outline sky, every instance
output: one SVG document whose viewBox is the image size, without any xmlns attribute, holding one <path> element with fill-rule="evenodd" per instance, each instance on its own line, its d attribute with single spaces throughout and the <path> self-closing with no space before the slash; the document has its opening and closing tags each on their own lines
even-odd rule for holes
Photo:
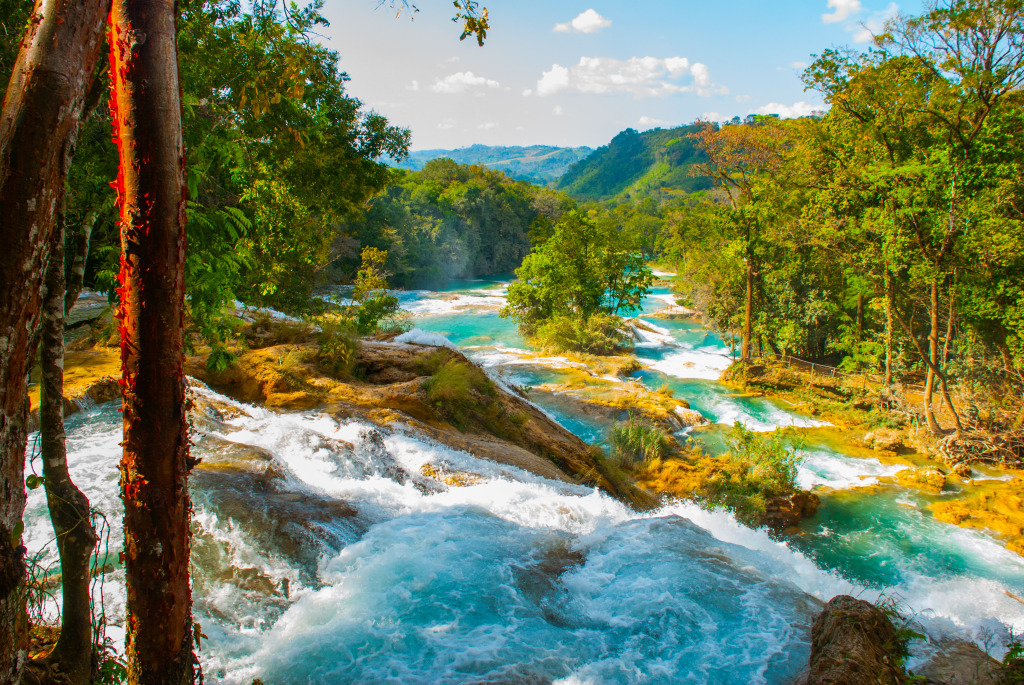
<svg viewBox="0 0 1024 685">
<path fill-rule="evenodd" d="M 460 26 L 452 22 L 454 8 L 449 0 L 418 0 L 418 12 L 390 7 L 390 0 L 326 0 L 323 12 L 331 26 L 320 30 L 323 43 L 340 54 L 340 68 L 349 74 L 348 93 L 360 99 L 365 107 L 412 131 L 412 150 L 461 148 L 474 144 L 511 145 L 601 146 L 621 130 L 679 126 L 701 118 L 718 121 L 757 112 L 797 117 L 825 107 L 819 93 L 805 90 L 800 75 L 816 54 L 830 48 L 867 49 L 873 36 L 895 12 L 919 13 L 922 0 L 906 0 L 902 6 L 887 0 L 650 0 L 639 2 L 592 0 L 480 0 L 489 12 L 491 28 L 482 48 L 471 38 L 459 42 Z"/>
</svg>

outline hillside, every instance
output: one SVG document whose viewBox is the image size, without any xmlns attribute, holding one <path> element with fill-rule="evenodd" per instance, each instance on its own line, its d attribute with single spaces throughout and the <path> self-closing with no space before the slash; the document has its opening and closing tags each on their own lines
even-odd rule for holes
<svg viewBox="0 0 1024 685">
<path fill-rule="evenodd" d="M 710 188 L 710 179 L 689 176 L 690 165 L 702 160 L 689 135 L 697 130 L 696 126 L 690 125 L 671 129 L 653 129 L 642 133 L 630 128 L 616 135 L 608 145 L 599 148 L 586 158 L 572 165 L 558 181 L 555 187 L 580 200 L 604 200 L 623 193 L 644 196 L 662 190 L 680 190 L 688 192 Z"/>
<path fill-rule="evenodd" d="M 406 160 L 391 162 L 395 167 L 416 171 L 421 170 L 431 159 L 448 158 L 460 164 L 481 165 L 504 172 L 512 178 L 541 185 L 545 185 L 557 179 L 572 165 L 586 158 L 593 150 L 587 147 L 566 148 L 540 145 L 525 147 L 506 147 L 475 144 L 471 146 L 454 150 L 436 149 L 410 152 Z"/>
</svg>

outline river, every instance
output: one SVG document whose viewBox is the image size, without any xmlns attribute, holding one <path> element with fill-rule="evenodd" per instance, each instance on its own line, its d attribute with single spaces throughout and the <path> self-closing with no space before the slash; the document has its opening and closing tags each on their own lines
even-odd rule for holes
<svg viewBox="0 0 1024 685">
<path fill-rule="evenodd" d="M 1008 630 L 1024 631 L 1024 560 L 984 534 L 939 523 L 926 512 L 929 497 L 893 486 L 850 492 L 823 489 L 864 485 L 901 467 L 847 454 L 830 444 L 809 442 L 799 476 L 801 486 L 819 488 L 825 504 L 796 537 L 781 541 L 737 524 L 729 514 L 679 502 L 642 514 L 595 490 L 548 480 L 424 441 L 400 428 L 389 431 L 315 412 L 280 413 L 237 403 L 196 383 L 195 455 L 214 462 L 223 454 L 244 455 L 251 469 L 240 477 L 207 470 L 192 479 L 195 507 L 193 564 L 195 616 L 206 636 L 200 655 L 208 683 L 338 683 L 789 683 L 809 657 L 809 625 L 825 600 L 844 592 L 871 600 L 891 594 L 912 612 L 931 640 L 949 636 L 984 638 L 998 655 Z M 637 346 L 637 355 L 650 366 L 635 377 L 654 389 L 666 385 L 716 424 L 742 423 L 755 431 L 790 425 L 810 429 L 819 423 L 768 399 L 741 397 L 715 380 L 729 362 L 727 346 L 693 323 L 648 319 L 665 333 Z M 557 380 L 559 369 L 525 363 L 526 344 L 496 310 L 503 304 L 505 282 L 458 282 L 444 292 L 409 292 L 400 296 L 419 329 L 443 334 L 500 379 L 526 386 Z M 116 485 L 121 419 L 113 402 L 73 416 L 67 422 L 71 474 L 110 523 L 108 553 L 116 555 L 121 538 Z M 25 542 L 45 566 L 56 558 L 41 488 L 30 492 Z M 538 393 L 534 399 L 564 425 L 591 442 L 602 442 L 609 427 Z M 105 575 L 103 595 L 113 638 L 123 640 L 123 572 Z M 475 474 L 463 487 L 450 487 L 421 475 L 425 466 Z M 644 305 L 647 313 L 665 305 L 670 293 L 657 289 Z M 918 641 L 913 658 L 922 659 L 931 647 Z"/>
</svg>

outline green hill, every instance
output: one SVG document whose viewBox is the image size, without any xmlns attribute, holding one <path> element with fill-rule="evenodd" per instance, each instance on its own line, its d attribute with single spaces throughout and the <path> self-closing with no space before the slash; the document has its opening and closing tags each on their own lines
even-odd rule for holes
<svg viewBox="0 0 1024 685">
<path fill-rule="evenodd" d="M 586 147 L 567 148 L 548 146 L 511 147 L 489 146 L 476 144 L 469 147 L 453 150 L 435 149 L 410 152 L 409 157 L 401 162 L 392 162 L 393 166 L 415 171 L 421 170 L 431 159 L 448 158 L 460 164 L 479 165 L 503 172 L 512 178 L 541 185 L 546 185 L 561 176 L 569 167 L 590 155 L 593 149 Z"/>
<path fill-rule="evenodd" d="M 574 164 L 558 180 L 555 187 L 579 200 L 588 201 L 599 201 L 623 194 L 642 197 L 656 194 L 660 191 L 679 191 L 692 192 L 712 187 L 710 178 L 690 176 L 690 166 L 703 160 L 702 154 L 698 151 L 689 135 L 697 130 L 696 124 L 670 129 L 654 129 L 641 133 L 631 128 L 616 135 L 608 145 L 599 148 L 586 158 Z"/>
</svg>

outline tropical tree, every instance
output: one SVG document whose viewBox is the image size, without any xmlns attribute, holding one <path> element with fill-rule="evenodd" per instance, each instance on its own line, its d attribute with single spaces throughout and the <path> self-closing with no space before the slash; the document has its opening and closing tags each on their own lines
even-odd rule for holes
<svg viewBox="0 0 1024 685">
<path fill-rule="evenodd" d="M 544 325 L 557 321 L 569 322 L 578 332 L 587 330 L 592 321 L 608 322 L 607 318 L 638 310 L 653 281 L 651 270 L 645 263 L 635 236 L 618 230 L 610 224 L 603 225 L 575 210 L 567 213 L 554 227 L 550 238 L 531 252 L 516 271 L 516 280 L 508 287 L 508 302 L 500 315 L 515 320 L 524 333 L 535 336 Z M 552 335 L 564 336 L 567 329 L 561 325 L 550 329 Z M 588 335 L 581 335 L 580 346 L 589 347 Z M 604 331 L 594 330 L 595 335 L 608 335 L 607 326 Z"/>
<path fill-rule="evenodd" d="M 40 318 L 44 277 L 53 243 L 55 219 L 88 88 L 100 51 L 100 38 L 109 3 L 102 0 L 39 2 L 35 5 L 13 67 L 0 115 L 0 241 L 5 246 L 0 255 L 0 398 L 0 682 L 15 682 L 18 678 L 18 651 L 27 645 L 27 630 L 20 590 L 24 574 L 21 543 L 22 517 L 25 505 L 24 460 L 27 418 L 26 377 L 34 350 L 33 337 Z"/>
<path fill-rule="evenodd" d="M 710 177 L 725 195 L 727 202 L 722 209 L 722 217 L 729 227 L 733 240 L 737 240 L 745 271 L 744 310 L 740 339 L 742 359 L 749 359 L 752 351 L 755 291 L 755 285 L 760 273 L 759 252 L 769 226 L 778 220 L 780 182 L 784 180 L 785 163 L 787 150 L 792 144 L 785 125 L 776 118 L 764 117 L 752 125 L 734 125 L 719 127 L 706 123 L 693 135 L 698 146 L 707 156 L 707 161 L 693 167 L 692 174 Z"/>
</svg>

